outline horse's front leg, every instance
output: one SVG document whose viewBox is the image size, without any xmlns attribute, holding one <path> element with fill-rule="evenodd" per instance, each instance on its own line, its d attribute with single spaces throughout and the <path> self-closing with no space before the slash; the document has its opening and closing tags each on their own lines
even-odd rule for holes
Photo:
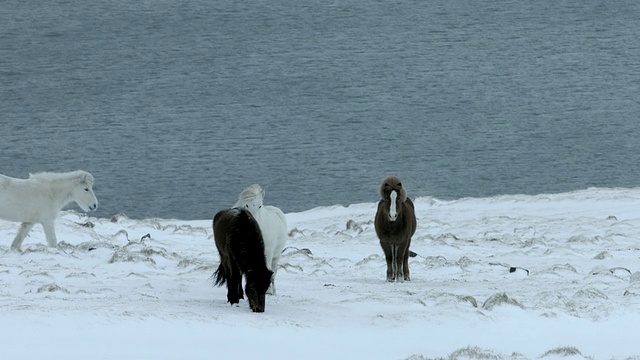
<svg viewBox="0 0 640 360">
<path fill-rule="evenodd" d="M 20 227 L 17 234 L 12 243 L 11 248 L 16 251 L 21 251 L 21 246 L 26 236 L 33 227 L 35 223 L 21 223 Z"/>
<path fill-rule="evenodd" d="M 398 275 L 403 277 L 406 282 L 407 281 L 411 281 L 410 277 L 409 264 L 408 264 L 410 252 L 409 250 L 410 244 L 410 239 L 409 239 L 406 244 L 402 258 L 403 258 L 403 265 L 402 270 L 403 268 L 403 274 Z"/>
<path fill-rule="evenodd" d="M 380 244 L 385 254 L 385 258 L 387 266 L 387 271 L 386 275 L 387 277 L 387 281 L 392 282 L 396 280 L 396 273 L 395 264 L 393 260 L 394 248 L 396 246 L 390 243 L 382 242 Z"/>
<path fill-rule="evenodd" d="M 57 245 L 57 239 L 55 233 L 54 222 L 52 221 L 50 222 L 43 222 L 42 224 L 45 234 L 47 242 L 49 247 L 56 247 Z"/>
<path fill-rule="evenodd" d="M 279 256 L 275 257 L 273 257 L 270 263 L 270 269 L 273 273 L 271 278 L 271 282 L 269 287 L 267 291 L 267 294 L 272 295 L 276 295 L 275 279 L 277 271 L 279 259 Z"/>
<path fill-rule="evenodd" d="M 397 244 L 393 246 L 395 247 L 394 258 L 393 260 L 394 262 L 396 274 L 396 280 L 403 283 L 406 279 L 405 275 L 405 271 L 408 271 L 408 267 L 406 270 L 404 267 L 404 256 L 406 252 L 404 248 L 405 244 Z"/>
</svg>

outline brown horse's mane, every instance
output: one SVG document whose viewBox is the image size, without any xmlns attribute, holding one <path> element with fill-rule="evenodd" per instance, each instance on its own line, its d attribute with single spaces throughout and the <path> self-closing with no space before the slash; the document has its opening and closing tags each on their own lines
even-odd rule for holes
<svg viewBox="0 0 640 360">
<path fill-rule="evenodd" d="M 400 179 L 394 176 L 389 176 L 384 179 L 380 185 L 379 192 L 380 197 L 384 200 L 388 198 L 390 193 L 391 193 L 391 189 L 394 189 L 399 186 L 400 188 L 398 195 L 401 202 L 405 202 L 407 198 L 407 194 L 405 189 L 402 185 Z"/>
</svg>

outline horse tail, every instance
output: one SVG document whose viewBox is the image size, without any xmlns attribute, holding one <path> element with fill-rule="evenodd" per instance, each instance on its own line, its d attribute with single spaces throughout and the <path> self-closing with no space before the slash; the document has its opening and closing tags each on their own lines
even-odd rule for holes
<svg viewBox="0 0 640 360">
<path fill-rule="evenodd" d="M 215 277 L 214 283 L 218 286 L 224 285 L 227 281 L 228 276 L 227 275 L 223 266 L 222 263 L 221 263 L 216 271 L 214 272 L 213 277 Z"/>
</svg>

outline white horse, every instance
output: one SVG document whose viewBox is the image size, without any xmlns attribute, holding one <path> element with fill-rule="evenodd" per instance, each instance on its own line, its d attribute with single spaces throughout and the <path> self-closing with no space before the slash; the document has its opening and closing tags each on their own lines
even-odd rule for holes
<svg viewBox="0 0 640 360">
<path fill-rule="evenodd" d="M 263 237 L 265 250 L 265 258 L 267 266 L 273 273 L 267 294 L 275 295 L 276 291 L 275 284 L 275 279 L 280 255 L 285 246 L 287 238 L 287 226 L 284 214 L 280 209 L 274 206 L 267 205 L 263 205 L 263 201 L 265 194 L 264 190 L 258 185 L 254 184 L 244 189 L 239 196 L 238 200 L 234 207 L 244 207 L 252 214 L 258 223 Z"/>
<path fill-rule="evenodd" d="M 70 202 L 75 201 L 79 207 L 86 211 L 97 209 L 98 203 L 92 188 L 94 179 L 90 173 L 79 170 L 65 173 L 44 173 L 30 174 L 28 179 L 18 179 L 0 175 L 0 218 L 9 221 L 21 222 L 20 228 L 11 246 L 15 251 L 20 251 L 23 240 L 36 223 L 40 223 L 43 227 L 48 245 L 56 248 L 57 242 L 54 227 L 54 221 L 61 209 Z"/>
</svg>

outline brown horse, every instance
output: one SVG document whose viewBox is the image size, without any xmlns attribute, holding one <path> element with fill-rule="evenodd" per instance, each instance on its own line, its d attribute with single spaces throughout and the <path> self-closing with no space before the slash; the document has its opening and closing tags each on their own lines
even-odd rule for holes
<svg viewBox="0 0 640 360">
<path fill-rule="evenodd" d="M 387 281 L 410 281 L 410 275 L 408 263 L 408 259 L 410 254 L 409 247 L 411 242 L 411 238 L 415 232 L 417 224 L 413 202 L 407 196 L 406 191 L 397 177 L 391 176 L 384 179 L 380 186 L 379 192 L 381 199 L 379 202 L 375 219 L 375 229 L 386 258 L 387 268 Z"/>
<path fill-rule="evenodd" d="M 219 286 L 227 283 L 227 298 L 229 303 L 236 304 L 243 298 L 242 281 L 243 274 L 246 279 L 245 291 L 248 297 L 250 307 L 253 312 L 265 312 L 265 295 L 272 279 L 273 272 L 267 268 L 264 252 L 264 244 L 260 228 L 257 222 L 247 209 L 235 208 L 219 211 L 214 217 L 213 222 L 214 239 L 220 256 L 220 265 L 214 274 L 215 284 Z"/>
</svg>

